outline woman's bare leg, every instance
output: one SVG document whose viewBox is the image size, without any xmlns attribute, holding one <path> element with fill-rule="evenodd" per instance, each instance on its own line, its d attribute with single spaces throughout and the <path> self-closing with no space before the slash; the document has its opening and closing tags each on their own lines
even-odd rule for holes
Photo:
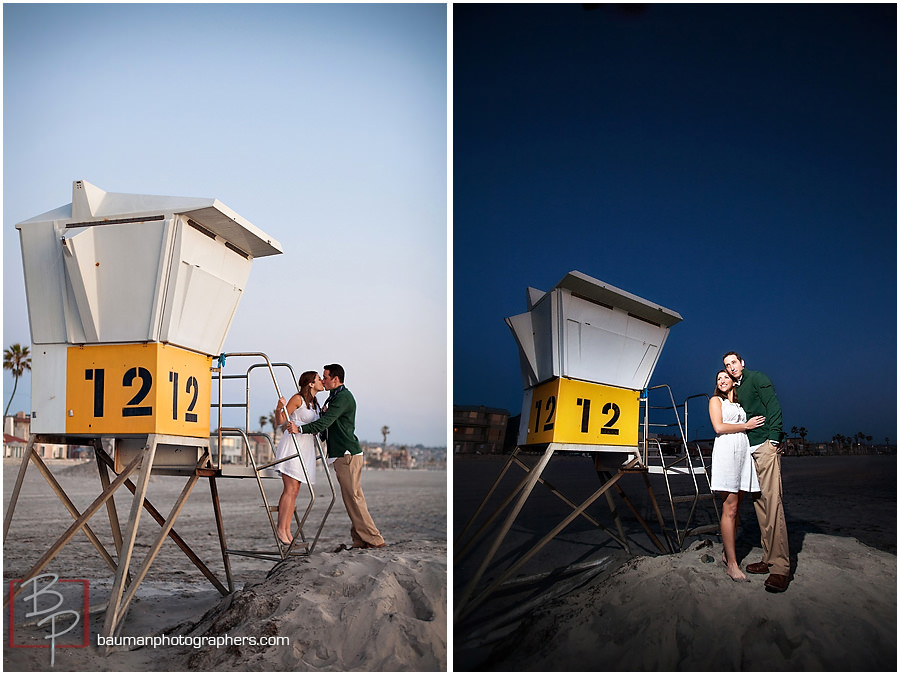
<svg viewBox="0 0 900 675">
<path fill-rule="evenodd" d="M 293 538 L 291 524 L 294 513 L 296 501 L 299 492 L 300 482 L 293 478 L 284 474 L 281 474 L 284 486 L 283 492 L 279 500 L 278 509 L 278 516 L 276 530 L 278 537 L 284 542 L 290 542 Z"/>
<path fill-rule="evenodd" d="M 736 557 L 736 536 L 739 508 L 744 493 L 725 493 L 727 497 L 723 500 L 720 527 L 725 553 L 725 557 L 727 568 L 727 573 L 734 581 L 743 581 L 748 579 L 741 570 Z"/>
</svg>

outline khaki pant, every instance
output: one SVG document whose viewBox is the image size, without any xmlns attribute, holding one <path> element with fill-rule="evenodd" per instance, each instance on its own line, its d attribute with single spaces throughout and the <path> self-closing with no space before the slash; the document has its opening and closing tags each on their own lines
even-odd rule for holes
<svg viewBox="0 0 900 675">
<path fill-rule="evenodd" d="M 753 446 L 750 450 L 756 466 L 761 491 L 758 496 L 754 495 L 754 505 L 760 528 L 763 553 L 762 561 L 770 564 L 769 573 L 790 576 L 790 567 L 788 535 L 782 501 L 781 455 L 770 442 L 767 441 L 761 445 Z"/>
<path fill-rule="evenodd" d="M 345 455 L 335 460 L 333 464 L 336 476 L 340 486 L 342 499 L 351 521 L 351 531 L 352 545 L 359 548 L 365 544 L 376 546 L 384 545 L 384 540 L 369 513 L 364 495 L 361 486 L 361 473 L 363 465 L 363 453 L 353 455 Z"/>
</svg>

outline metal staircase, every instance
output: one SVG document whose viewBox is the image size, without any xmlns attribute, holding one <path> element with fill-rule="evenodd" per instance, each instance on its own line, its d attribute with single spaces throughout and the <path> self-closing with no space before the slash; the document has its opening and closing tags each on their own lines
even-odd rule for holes
<svg viewBox="0 0 900 675">
<path fill-rule="evenodd" d="M 663 533 L 671 550 L 680 551 L 688 536 L 719 532 L 719 514 L 717 502 L 711 488 L 707 461 L 698 443 L 688 444 L 688 404 L 691 399 L 702 398 L 708 401 L 708 396 L 704 394 L 688 397 L 683 403 L 684 421 L 683 425 L 669 385 L 657 385 L 642 392 L 643 423 L 639 433 L 639 441 L 643 466 L 649 474 L 663 476 L 672 519 L 671 530 L 662 521 Z M 714 522 L 701 525 L 693 525 L 701 501 L 712 501 L 715 517 Z M 650 392 L 654 390 L 666 390 L 668 400 L 662 405 L 650 406 Z M 656 411 L 654 416 L 658 421 L 660 414 L 667 413 L 673 422 L 650 421 L 651 411 Z M 651 433 L 651 429 L 668 429 L 671 433 Z"/>
<path fill-rule="evenodd" d="M 313 552 L 336 499 L 335 487 L 327 465 L 325 450 L 319 442 L 318 435 L 314 437 L 317 459 L 321 461 L 332 497 L 310 541 L 304 529 L 311 515 L 316 499 L 315 490 L 308 480 L 303 483 L 309 496 L 309 500 L 301 516 L 298 512 L 299 505 L 294 511 L 293 518 L 296 527 L 290 545 L 283 545 L 277 536 L 275 519 L 273 513 L 277 514 L 279 506 L 270 504 L 263 482 L 263 478 L 277 478 L 279 474 L 271 469 L 281 463 L 295 458 L 299 460 L 305 476 L 316 467 L 306 467 L 293 434 L 295 453 L 280 459 L 262 462 L 255 454 L 247 434 L 250 427 L 251 374 L 258 369 L 265 369 L 268 373 L 277 399 L 282 397 L 275 374 L 275 368 L 285 369 L 296 386 L 297 380 L 291 366 L 286 363 L 271 363 L 264 353 L 222 353 L 218 359 L 218 366 L 212 369 L 214 384 L 217 384 L 218 400 L 212 403 L 213 410 L 218 412 L 217 427 L 211 434 L 214 467 L 222 477 L 252 477 L 256 479 L 275 542 L 276 548 L 268 551 L 223 549 L 223 555 L 238 555 L 278 561 L 286 559 L 290 555 L 308 555 Z M 241 457 L 238 462 L 224 462 L 223 438 L 238 437 L 243 441 Z M 243 428 L 223 426 L 223 413 L 225 409 L 243 409 L 245 418 Z M 230 381 L 243 384 L 243 400 L 232 402 L 224 402 L 223 384 Z M 228 362 L 245 358 L 256 359 L 242 372 L 226 374 L 225 367 Z M 275 445 L 272 437 L 265 433 L 261 435 L 265 438 L 274 458 Z"/>
</svg>

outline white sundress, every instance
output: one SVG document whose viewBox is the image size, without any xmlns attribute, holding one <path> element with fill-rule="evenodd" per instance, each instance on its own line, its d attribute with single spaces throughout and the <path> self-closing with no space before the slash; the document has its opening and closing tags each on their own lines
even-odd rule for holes
<svg viewBox="0 0 900 675">
<path fill-rule="evenodd" d="M 292 434 L 285 432 L 279 442 L 275 452 L 276 460 L 296 454 L 298 447 L 303 461 L 302 467 L 300 461 L 296 457 L 275 465 L 271 468 L 304 483 L 315 484 L 316 464 L 315 434 Z M 319 415 L 317 411 L 307 407 L 304 402 L 290 414 L 290 420 L 298 425 L 308 424 L 318 419 Z M 297 445 L 296 449 L 292 438 L 296 439 Z M 304 465 L 306 470 L 306 477 L 303 470 Z"/>
<path fill-rule="evenodd" d="M 750 453 L 750 444 L 745 432 L 718 435 L 714 443 L 711 465 L 712 478 L 711 483 L 712 490 L 735 493 L 741 491 L 759 493 L 760 489 L 754 461 Z M 741 424 L 747 421 L 746 413 L 739 404 L 723 398 L 722 403 L 722 421 L 727 424 Z"/>
</svg>

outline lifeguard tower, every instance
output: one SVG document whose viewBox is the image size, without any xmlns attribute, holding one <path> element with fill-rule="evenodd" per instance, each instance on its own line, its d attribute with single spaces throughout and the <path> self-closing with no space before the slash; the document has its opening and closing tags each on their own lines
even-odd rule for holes
<svg viewBox="0 0 900 675">
<path fill-rule="evenodd" d="M 660 551 L 676 550 L 691 531 L 689 523 L 703 487 L 697 476 L 706 476 L 705 464 L 690 457 L 686 434 L 667 384 L 654 388 L 668 391 L 682 443 L 674 456 L 665 456 L 662 443 L 652 437 L 648 385 L 671 327 L 683 319 L 678 313 L 576 271 L 569 272 L 549 293 L 527 288 L 527 312 L 505 319 L 519 348 L 524 394 L 517 446 L 479 507 L 460 533 L 455 546 L 457 562 L 515 500 L 478 569 L 469 580 L 456 605 L 457 619 L 470 612 L 578 517 L 586 518 L 629 551 L 628 543 L 609 490 L 616 489 Z M 474 592 L 537 483 L 543 483 L 571 508 L 573 512 L 474 598 Z M 596 470 L 603 482 L 599 489 L 578 506 L 541 478 L 555 453 L 592 453 Z M 629 472 L 641 474 L 668 547 L 664 546 L 622 491 L 617 482 Z M 513 464 L 525 470 L 526 476 L 475 533 L 467 537 L 485 506 Z M 683 496 L 673 495 L 669 479 L 676 474 L 693 478 L 692 508 L 683 528 L 679 528 L 675 505 Z M 674 523 L 674 538 L 670 536 L 648 478 L 648 472 L 664 475 Z M 587 507 L 604 495 L 614 516 L 618 532 L 612 533 L 586 512 Z M 521 453 L 527 450 L 541 455 L 533 467 L 522 461 Z"/>
<path fill-rule="evenodd" d="M 312 541 L 302 531 L 316 495 L 309 487 L 310 502 L 303 516 L 292 515 L 299 528 L 289 548 L 278 543 L 272 513 L 261 480 L 277 462 L 258 463 L 249 443 L 249 373 L 257 367 L 267 370 L 273 386 L 266 400 L 281 397 L 274 369 L 287 368 L 296 384 L 292 368 L 258 353 L 221 354 L 254 260 L 283 253 L 280 243 L 216 199 L 108 193 L 84 181 L 74 181 L 72 203 L 17 224 L 20 235 L 32 345 L 32 400 L 31 433 L 3 525 L 5 540 L 28 464 L 33 462 L 76 520 L 36 563 L 24 579 L 37 575 L 79 531 L 83 530 L 115 575 L 102 633 L 107 638 L 119 632 L 131 601 L 168 535 L 223 595 L 234 590 L 228 555 L 237 554 L 280 560 L 293 553 L 311 554 L 334 500 L 334 487 L 326 471 L 333 498 Z M 257 478 L 276 544 L 274 551 L 241 551 L 228 549 L 215 479 L 232 476 Z M 85 512 L 79 512 L 34 449 L 36 441 L 93 446 L 102 490 Z M 184 503 L 199 478 L 208 478 L 226 577 L 224 585 L 172 527 Z M 145 498 L 150 474 L 187 477 L 186 487 L 166 518 Z M 162 528 L 133 579 L 130 565 L 141 514 L 145 508 Z M 116 554 L 109 553 L 88 524 L 91 517 L 106 506 Z M 113 495 L 123 484 L 134 494 L 127 522 L 121 529 Z M 223 439 L 226 435 L 243 438 L 242 462 L 223 463 Z M 223 402 L 223 380 L 247 381 L 245 400 L 235 403 Z M 223 407 L 244 408 L 246 416 L 244 427 L 223 425 Z M 243 374 L 227 375 L 224 368 L 228 358 L 250 357 L 253 361 Z M 211 431 L 212 410 L 218 411 Z M 213 400 L 214 381 L 219 400 Z"/>
</svg>

